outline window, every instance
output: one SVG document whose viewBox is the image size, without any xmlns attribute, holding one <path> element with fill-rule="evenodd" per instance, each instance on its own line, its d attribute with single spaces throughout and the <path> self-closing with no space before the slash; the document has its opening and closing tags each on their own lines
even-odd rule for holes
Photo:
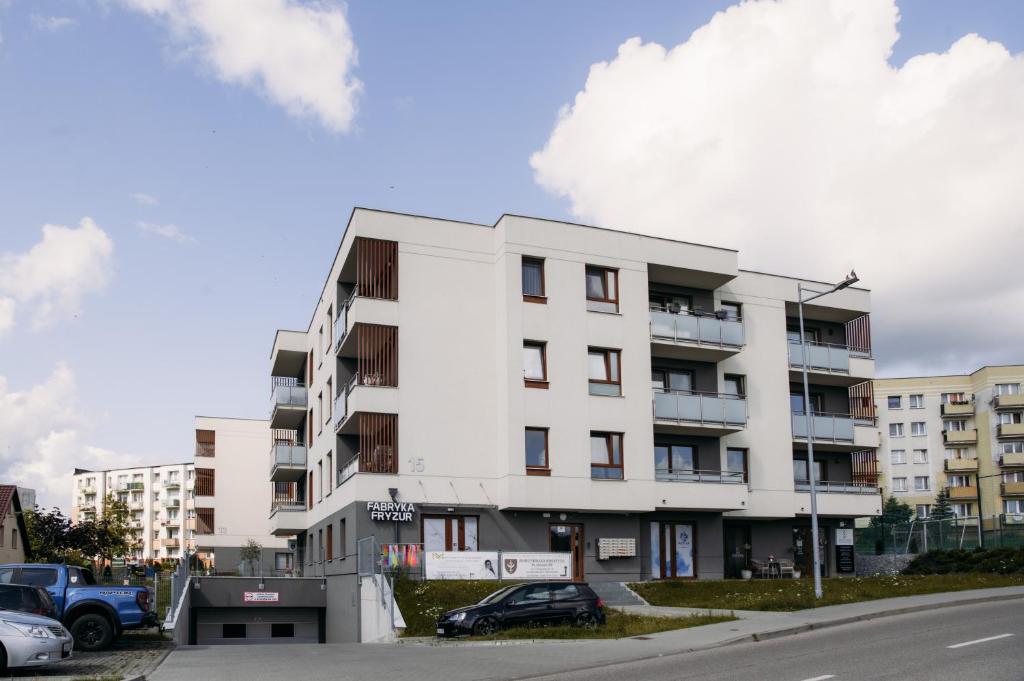
<svg viewBox="0 0 1024 681">
<path fill-rule="evenodd" d="M 940 399 L 941 404 L 963 404 L 968 403 L 964 392 L 957 392 L 955 393 L 942 393 Z"/>
<path fill-rule="evenodd" d="M 317 535 L 318 563 L 322 563 L 324 558 L 324 544 L 323 529 L 319 529 Z"/>
<path fill-rule="evenodd" d="M 915 514 L 918 519 L 927 519 L 929 516 L 930 508 L 930 504 L 918 504 L 915 508 Z"/>
<path fill-rule="evenodd" d="M 915 449 L 913 453 L 913 462 L 916 464 L 923 464 L 928 462 L 928 453 L 927 449 Z"/>
<path fill-rule="evenodd" d="M 947 477 L 949 487 L 954 488 L 971 487 L 972 479 L 970 475 L 951 475 Z"/>
<path fill-rule="evenodd" d="M 1006 472 L 1002 473 L 1001 480 L 1004 483 L 1015 483 L 1024 482 L 1024 471 L 1019 471 L 1015 472 Z"/>
<path fill-rule="evenodd" d="M 893 492 L 907 492 L 907 477 L 893 477 Z"/>
<path fill-rule="evenodd" d="M 326 405 L 324 422 L 328 424 L 330 423 L 332 416 L 333 394 L 334 396 L 333 387 L 333 378 L 328 378 L 326 385 L 326 390 L 328 397 Z"/>
<path fill-rule="evenodd" d="M 275 622 L 271 624 L 271 638 L 294 638 L 294 623 L 283 623 Z"/>
<path fill-rule="evenodd" d="M 196 474 L 196 479 L 194 491 L 197 496 L 215 496 L 215 469 L 201 468 L 195 468 Z"/>
<path fill-rule="evenodd" d="M 588 363 L 589 391 L 591 395 L 616 396 L 621 396 L 620 357 L 620 351 L 606 349 L 588 348 Z"/>
<path fill-rule="evenodd" d="M 902 408 L 901 400 L 901 396 L 898 395 L 894 396 L 888 396 L 888 409 L 898 409 Z"/>
<path fill-rule="evenodd" d="M 815 328 L 809 328 L 805 326 L 803 335 L 804 339 L 807 343 L 815 343 L 819 342 L 820 336 L 820 331 Z M 801 340 L 799 326 L 789 326 L 787 329 L 787 338 L 789 342 L 799 344 Z"/>
<path fill-rule="evenodd" d="M 915 491 L 930 491 L 930 480 L 929 476 L 915 476 L 914 480 L 915 484 Z"/>
<path fill-rule="evenodd" d="M 324 489 L 323 488 L 323 461 L 322 459 L 317 462 L 317 478 L 319 494 L 318 497 L 318 501 L 322 501 Z"/>
<path fill-rule="evenodd" d="M 18 549 L 18 532 L 17 528 L 13 528 L 11 532 L 11 549 Z"/>
<path fill-rule="evenodd" d="M 347 534 L 346 519 L 342 518 L 339 522 L 339 538 L 338 547 L 339 559 L 344 560 L 347 555 L 346 543 L 347 541 Z"/>
<path fill-rule="evenodd" d="M 723 378 L 723 393 L 727 395 L 741 396 L 745 395 L 745 377 L 740 375 L 725 374 Z"/>
<path fill-rule="evenodd" d="M 727 448 L 726 463 L 726 468 L 728 472 L 742 474 L 742 482 L 749 482 L 749 454 L 747 449 L 733 448 Z"/>
<path fill-rule="evenodd" d="M 318 394 L 317 413 L 320 417 L 320 420 L 318 422 L 318 434 L 322 433 L 322 425 L 324 410 L 324 406 L 323 393 L 322 391 Z"/>
<path fill-rule="evenodd" d="M 687 445 L 656 444 L 654 449 L 655 453 L 655 467 L 656 473 L 668 474 L 691 473 L 695 470 L 696 452 L 695 447 Z"/>
<path fill-rule="evenodd" d="M 953 432 L 962 432 L 967 430 L 966 426 L 967 422 L 964 420 L 952 420 L 948 422 L 947 430 Z"/>
<path fill-rule="evenodd" d="M 523 370 L 524 382 L 527 387 L 548 388 L 546 369 L 546 344 L 541 342 L 523 341 Z"/>
<path fill-rule="evenodd" d="M 307 495 L 307 507 L 310 511 L 313 507 L 314 491 L 314 474 L 312 470 L 308 471 Z M 310 535 L 310 539 L 312 540 L 312 535 Z"/>
<path fill-rule="evenodd" d="M 522 289 L 524 302 L 546 303 L 545 290 L 544 261 L 536 258 L 522 257 Z"/>
<path fill-rule="evenodd" d="M 912 409 L 919 409 L 924 408 L 924 396 L 921 394 L 913 394 L 909 396 L 909 407 Z"/>
<path fill-rule="evenodd" d="M 720 308 L 723 318 L 730 321 L 741 321 L 741 304 L 723 301 L 720 305 Z"/>
<path fill-rule="evenodd" d="M 809 477 L 807 459 L 794 459 L 793 464 L 794 480 L 798 482 L 809 483 Z M 814 462 L 815 481 L 819 482 L 825 479 L 825 468 L 821 460 L 817 459 Z"/>
<path fill-rule="evenodd" d="M 692 297 L 688 295 L 651 291 L 649 294 L 649 307 L 651 311 L 665 312 L 676 314 L 689 314 L 693 307 Z"/>
<path fill-rule="evenodd" d="M 996 395 L 1018 395 L 1021 391 L 1021 385 L 1018 383 L 1014 383 L 1010 384 L 996 384 L 995 389 Z"/>
<path fill-rule="evenodd" d="M 333 523 L 326 526 L 326 561 L 332 561 L 334 557 L 333 542 Z"/>
<path fill-rule="evenodd" d="M 1024 441 L 1016 441 L 1012 442 L 1000 443 L 1000 453 L 1003 454 L 1024 453 Z"/>
<path fill-rule="evenodd" d="M 1024 514 L 1024 500 L 1020 499 L 1009 499 L 1003 501 L 1003 512 L 1008 515 L 1019 515 Z"/>
<path fill-rule="evenodd" d="M 793 413 L 804 415 L 804 397 L 802 393 L 791 393 L 790 397 L 791 409 Z M 823 395 L 819 393 L 810 393 L 810 410 L 812 414 L 818 413 L 819 414 L 824 413 L 823 402 Z"/>
<path fill-rule="evenodd" d="M 926 435 L 926 426 L 925 422 L 911 422 L 911 436 L 922 436 Z"/>
<path fill-rule="evenodd" d="M 326 481 L 327 483 L 327 493 L 329 496 L 333 488 L 333 483 L 331 473 L 334 469 L 333 464 L 333 452 L 328 452 L 326 456 L 326 469 L 328 473 Z"/>
<path fill-rule="evenodd" d="M 970 458 L 967 448 L 947 448 L 945 451 L 945 458 L 951 460 L 965 460 Z"/>
<path fill-rule="evenodd" d="M 318 354 L 322 356 L 324 353 L 324 329 L 322 325 L 319 329 L 318 340 L 318 349 L 319 353 Z"/>
<path fill-rule="evenodd" d="M 623 434 L 617 433 L 590 432 L 591 464 L 591 479 L 623 480 Z"/>
<path fill-rule="evenodd" d="M 889 436 L 892 438 L 899 438 L 904 437 L 904 423 L 890 423 L 889 426 Z"/>
<path fill-rule="evenodd" d="M 525 428 L 525 456 L 527 475 L 550 475 L 548 453 L 548 428 Z"/>
<path fill-rule="evenodd" d="M 478 547 L 478 518 L 474 516 L 422 516 L 422 537 L 425 551 L 476 551 Z M 489 574 L 480 576 L 488 576 L 497 577 L 496 570 L 497 566 L 491 566 Z"/>
<path fill-rule="evenodd" d="M 694 372 L 685 370 L 652 369 L 652 389 L 657 391 L 692 392 L 694 385 Z"/>
<path fill-rule="evenodd" d="M 998 422 L 1000 425 L 1021 424 L 1022 422 L 1022 412 L 1006 412 L 1004 413 L 1000 413 Z"/>
<path fill-rule="evenodd" d="M 587 309 L 591 311 L 604 312 L 618 312 L 618 270 L 589 266 L 586 269 L 586 287 Z"/>
<path fill-rule="evenodd" d="M 906 457 L 906 453 L 904 449 L 894 449 L 890 451 L 890 460 L 891 464 L 905 464 L 907 460 Z"/>
<path fill-rule="evenodd" d="M 30 586 L 49 587 L 55 585 L 58 580 L 58 575 L 57 570 L 52 568 L 24 567 L 21 572 L 19 583 Z M 17 530 L 12 530 L 12 542 L 17 536 Z M 12 543 L 12 549 L 16 547 Z"/>
<path fill-rule="evenodd" d="M 230 639 L 246 638 L 246 623 L 222 623 L 222 638 L 227 639 L 232 638 Z"/>
<path fill-rule="evenodd" d="M 955 517 L 969 517 L 972 515 L 973 505 L 969 503 L 955 503 L 950 505 Z"/>
</svg>

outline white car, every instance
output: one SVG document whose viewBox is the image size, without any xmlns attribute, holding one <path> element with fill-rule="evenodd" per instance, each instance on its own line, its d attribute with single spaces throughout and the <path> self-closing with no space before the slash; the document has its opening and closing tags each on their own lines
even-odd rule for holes
<svg viewBox="0 0 1024 681">
<path fill-rule="evenodd" d="M 40 666 L 57 662 L 70 657 L 72 653 L 73 639 L 69 631 L 56 620 L 44 616 L 25 613 L 13 610 L 0 609 L 0 669 L 30 667 Z"/>
</svg>

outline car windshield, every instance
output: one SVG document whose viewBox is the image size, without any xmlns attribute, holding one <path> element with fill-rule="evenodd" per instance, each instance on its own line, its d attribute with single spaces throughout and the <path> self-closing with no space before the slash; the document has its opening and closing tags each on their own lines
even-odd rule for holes
<svg viewBox="0 0 1024 681">
<path fill-rule="evenodd" d="M 513 591 L 518 588 L 518 585 L 512 586 L 504 587 L 482 599 L 479 603 L 480 605 L 494 603 L 501 600 Z"/>
<path fill-rule="evenodd" d="M 33 589 L 13 586 L 6 586 L 0 587 L 0 607 L 5 609 L 37 614 L 41 614 L 46 611 L 45 604 L 41 603 L 38 595 Z"/>
</svg>

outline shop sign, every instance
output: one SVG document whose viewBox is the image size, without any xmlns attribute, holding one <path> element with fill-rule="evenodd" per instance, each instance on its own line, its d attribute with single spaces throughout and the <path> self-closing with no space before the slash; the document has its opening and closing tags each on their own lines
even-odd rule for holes
<svg viewBox="0 0 1024 681">
<path fill-rule="evenodd" d="M 499 580 L 499 553 L 495 551 L 427 551 L 424 562 L 425 578 L 431 580 L 464 579 L 487 580 Z"/>
<path fill-rule="evenodd" d="M 850 528 L 840 528 L 836 530 L 836 564 L 837 572 L 842 573 L 855 573 L 855 556 L 853 530 Z"/>
<path fill-rule="evenodd" d="M 408 523 L 412 522 L 415 511 L 415 507 L 413 503 L 399 502 L 367 502 L 367 509 L 370 515 L 370 519 L 374 521 L 386 521 Z"/>
<path fill-rule="evenodd" d="M 243 601 L 246 603 L 258 603 L 273 602 L 275 603 L 279 601 L 279 592 L 250 592 L 244 592 Z"/>
<path fill-rule="evenodd" d="M 501 578 L 513 580 L 572 580 L 572 554 L 568 552 L 501 552 Z"/>
</svg>

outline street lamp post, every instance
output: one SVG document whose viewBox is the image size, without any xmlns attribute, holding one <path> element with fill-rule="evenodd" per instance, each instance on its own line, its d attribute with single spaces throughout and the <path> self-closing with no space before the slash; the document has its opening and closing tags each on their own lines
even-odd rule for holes
<svg viewBox="0 0 1024 681">
<path fill-rule="evenodd" d="M 808 370 L 808 353 L 804 327 L 803 304 L 850 286 L 860 280 L 852 269 L 850 273 L 843 281 L 826 291 L 818 291 L 805 288 L 802 283 L 798 283 L 798 309 L 804 403 L 803 403 L 807 441 L 809 490 L 811 511 L 811 537 L 813 561 L 813 571 L 815 598 L 820 599 L 823 595 L 821 579 L 821 564 L 817 507 L 813 444 L 813 419 L 810 401 Z M 804 293 L 815 294 L 805 299 Z"/>
</svg>

